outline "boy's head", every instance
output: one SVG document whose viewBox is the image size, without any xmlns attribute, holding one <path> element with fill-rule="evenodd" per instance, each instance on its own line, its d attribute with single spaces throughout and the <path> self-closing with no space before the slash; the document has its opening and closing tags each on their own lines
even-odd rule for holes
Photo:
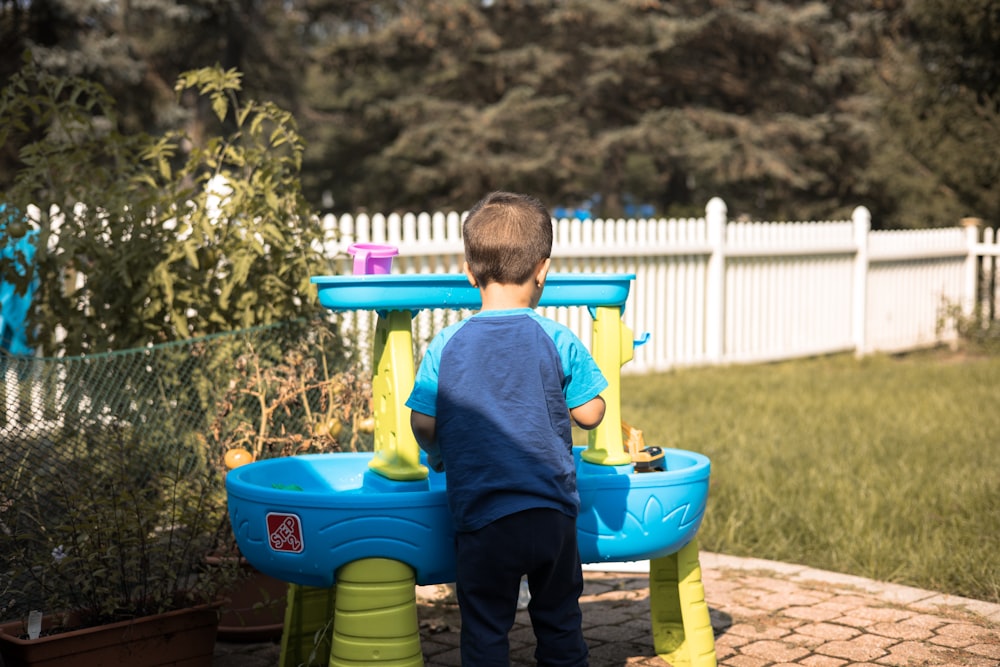
<svg viewBox="0 0 1000 667">
<path fill-rule="evenodd" d="M 526 195 L 504 192 L 493 192 L 477 203 L 470 211 L 463 226 L 465 256 L 470 272 L 480 286 L 495 283 L 511 285 L 521 285 L 535 278 L 539 264 L 550 257 L 553 238 L 552 220 L 548 210 L 536 199 Z"/>
</svg>

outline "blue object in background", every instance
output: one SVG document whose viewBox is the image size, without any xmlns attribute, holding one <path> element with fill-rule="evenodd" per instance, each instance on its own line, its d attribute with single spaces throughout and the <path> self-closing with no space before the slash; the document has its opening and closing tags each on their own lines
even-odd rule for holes
<svg viewBox="0 0 1000 667">
<path fill-rule="evenodd" d="M 0 351 L 15 355 L 31 355 L 35 351 L 28 346 L 26 336 L 27 316 L 38 279 L 32 280 L 24 294 L 19 296 L 14 285 L 4 282 L 0 276 Z M 2 214 L 6 211 L 6 205 L 0 203 L 0 260 L 5 263 L 14 262 L 17 272 L 23 276 L 30 270 L 35 252 L 35 241 L 38 235 L 37 230 L 31 230 L 17 238 L 12 237 L 8 232 L 8 226 L 15 221 L 15 213 Z"/>
<path fill-rule="evenodd" d="M 653 218 L 655 215 L 655 207 L 651 204 L 633 204 L 629 203 L 624 206 L 624 215 L 629 218 L 646 219 Z"/>
<path fill-rule="evenodd" d="M 592 219 L 591 206 L 589 202 L 584 202 L 586 203 L 577 208 L 555 207 L 552 212 L 554 218 L 558 219 L 562 219 L 566 218 L 580 220 L 580 221 Z"/>
<path fill-rule="evenodd" d="M 595 193 L 576 207 L 557 206 L 552 209 L 552 216 L 557 219 L 574 219 L 582 221 L 592 219 L 594 208 L 601 203 L 602 197 L 600 193 Z M 653 218 L 657 212 L 654 204 L 636 202 L 634 197 L 629 193 L 625 193 L 622 197 L 624 215 L 629 218 Z"/>
<path fill-rule="evenodd" d="M 631 194 L 626 193 L 623 197 L 623 206 L 625 216 L 629 218 L 648 219 L 655 216 L 655 208 L 652 204 L 637 202 Z"/>
</svg>

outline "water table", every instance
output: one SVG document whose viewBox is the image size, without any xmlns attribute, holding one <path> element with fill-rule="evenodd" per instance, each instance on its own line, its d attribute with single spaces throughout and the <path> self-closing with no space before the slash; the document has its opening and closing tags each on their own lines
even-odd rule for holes
<svg viewBox="0 0 1000 667">
<path fill-rule="evenodd" d="M 414 586 L 454 582 L 453 532 L 446 500 L 446 476 L 429 469 L 409 427 L 409 410 L 404 404 L 414 384 L 412 313 L 426 308 L 477 309 L 481 305 L 479 293 L 463 275 L 389 275 L 387 268 L 355 267 L 358 275 L 313 277 L 322 305 L 335 311 L 369 310 L 377 313 L 372 383 L 375 424 L 373 452 L 302 455 L 257 461 L 230 471 L 226 479 L 231 523 L 241 552 L 259 571 L 290 583 L 281 651 L 281 667 L 300 665 L 410 667 L 423 665 Z M 581 558 L 584 564 L 649 560 L 652 633 L 657 654 L 674 666 L 714 667 L 716 663 L 713 632 L 703 591 L 696 539 L 707 501 L 710 461 L 698 453 L 662 447 L 664 471 L 638 472 L 621 434 L 620 367 L 632 358 L 635 341 L 621 317 L 634 274 L 551 274 L 547 280 L 540 306 L 587 307 L 593 319 L 592 353 L 610 385 L 602 395 L 607 405 L 603 423 L 590 432 L 587 447 L 574 447 L 581 505 L 577 526 Z"/>
</svg>

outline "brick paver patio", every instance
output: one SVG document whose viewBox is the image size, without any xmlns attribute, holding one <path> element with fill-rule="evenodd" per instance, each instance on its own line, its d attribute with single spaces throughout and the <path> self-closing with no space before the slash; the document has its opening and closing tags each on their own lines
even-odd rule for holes
<svg viewBox="0 0 1000 667">
<path fill-rule="evenodd" d="M 700 554 L 704 586 L 715 635 L 716 654 L 720 667 L 1000 667 L 1000 605 L 781 563 L 706 553 Z M 588 569 L 582 605 L 592 667 L 633 666 L 663 667 L 668 664 L 655 655 L 650 630 L 647 574 L 641 571 L 613 573 Z M 446 587 L 422 587 L 418 592 L 422 645 L 427 667 L 454 667 L 459 665 L 459 612 Z M 278 667 L 280 653 L 276 644 L 218 644 L 214 667 Z M 511 637 L 513 666 L 533 665 L 533 639 L 527 612 L 519 612 Z"/>
</svg>

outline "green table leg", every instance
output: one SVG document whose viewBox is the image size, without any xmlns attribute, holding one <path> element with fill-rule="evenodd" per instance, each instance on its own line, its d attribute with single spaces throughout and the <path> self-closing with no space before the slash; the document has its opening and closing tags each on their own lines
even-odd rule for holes
<svg viewBox="0 0 1000 667">
<path fill-rule="evenodd" d="M 677 552 L 665 557 L 650 560 L 650 593 L 651 617 L 655 650 L 657 655 L 674 667 L 716 667 L 717 663 L 714 642 L 714 636 L 701 578 L 697 542 L 694 540 Z"/>
<path fill-rule="evenodd" d="M 369 558 L 348 563 L 337 572 L 337 594 L 333 628 L 333 642 L 329 663 L 329 667 L 356 667 L 378 665 L 384 667 L 423 667 L 424 663 L 420 640 L 415 592 L 415 575 L 411 566 L 398 561 L 380 558 Z"/>
<path fill-rule="evenodd" d="M 280 667 L 325 667 L 329 663 L 336 596 L 336 587 L 328 588 L 319 588 L 289 584 L 287 598 L 284 628 L 281 642 Z"/>
</svg>

